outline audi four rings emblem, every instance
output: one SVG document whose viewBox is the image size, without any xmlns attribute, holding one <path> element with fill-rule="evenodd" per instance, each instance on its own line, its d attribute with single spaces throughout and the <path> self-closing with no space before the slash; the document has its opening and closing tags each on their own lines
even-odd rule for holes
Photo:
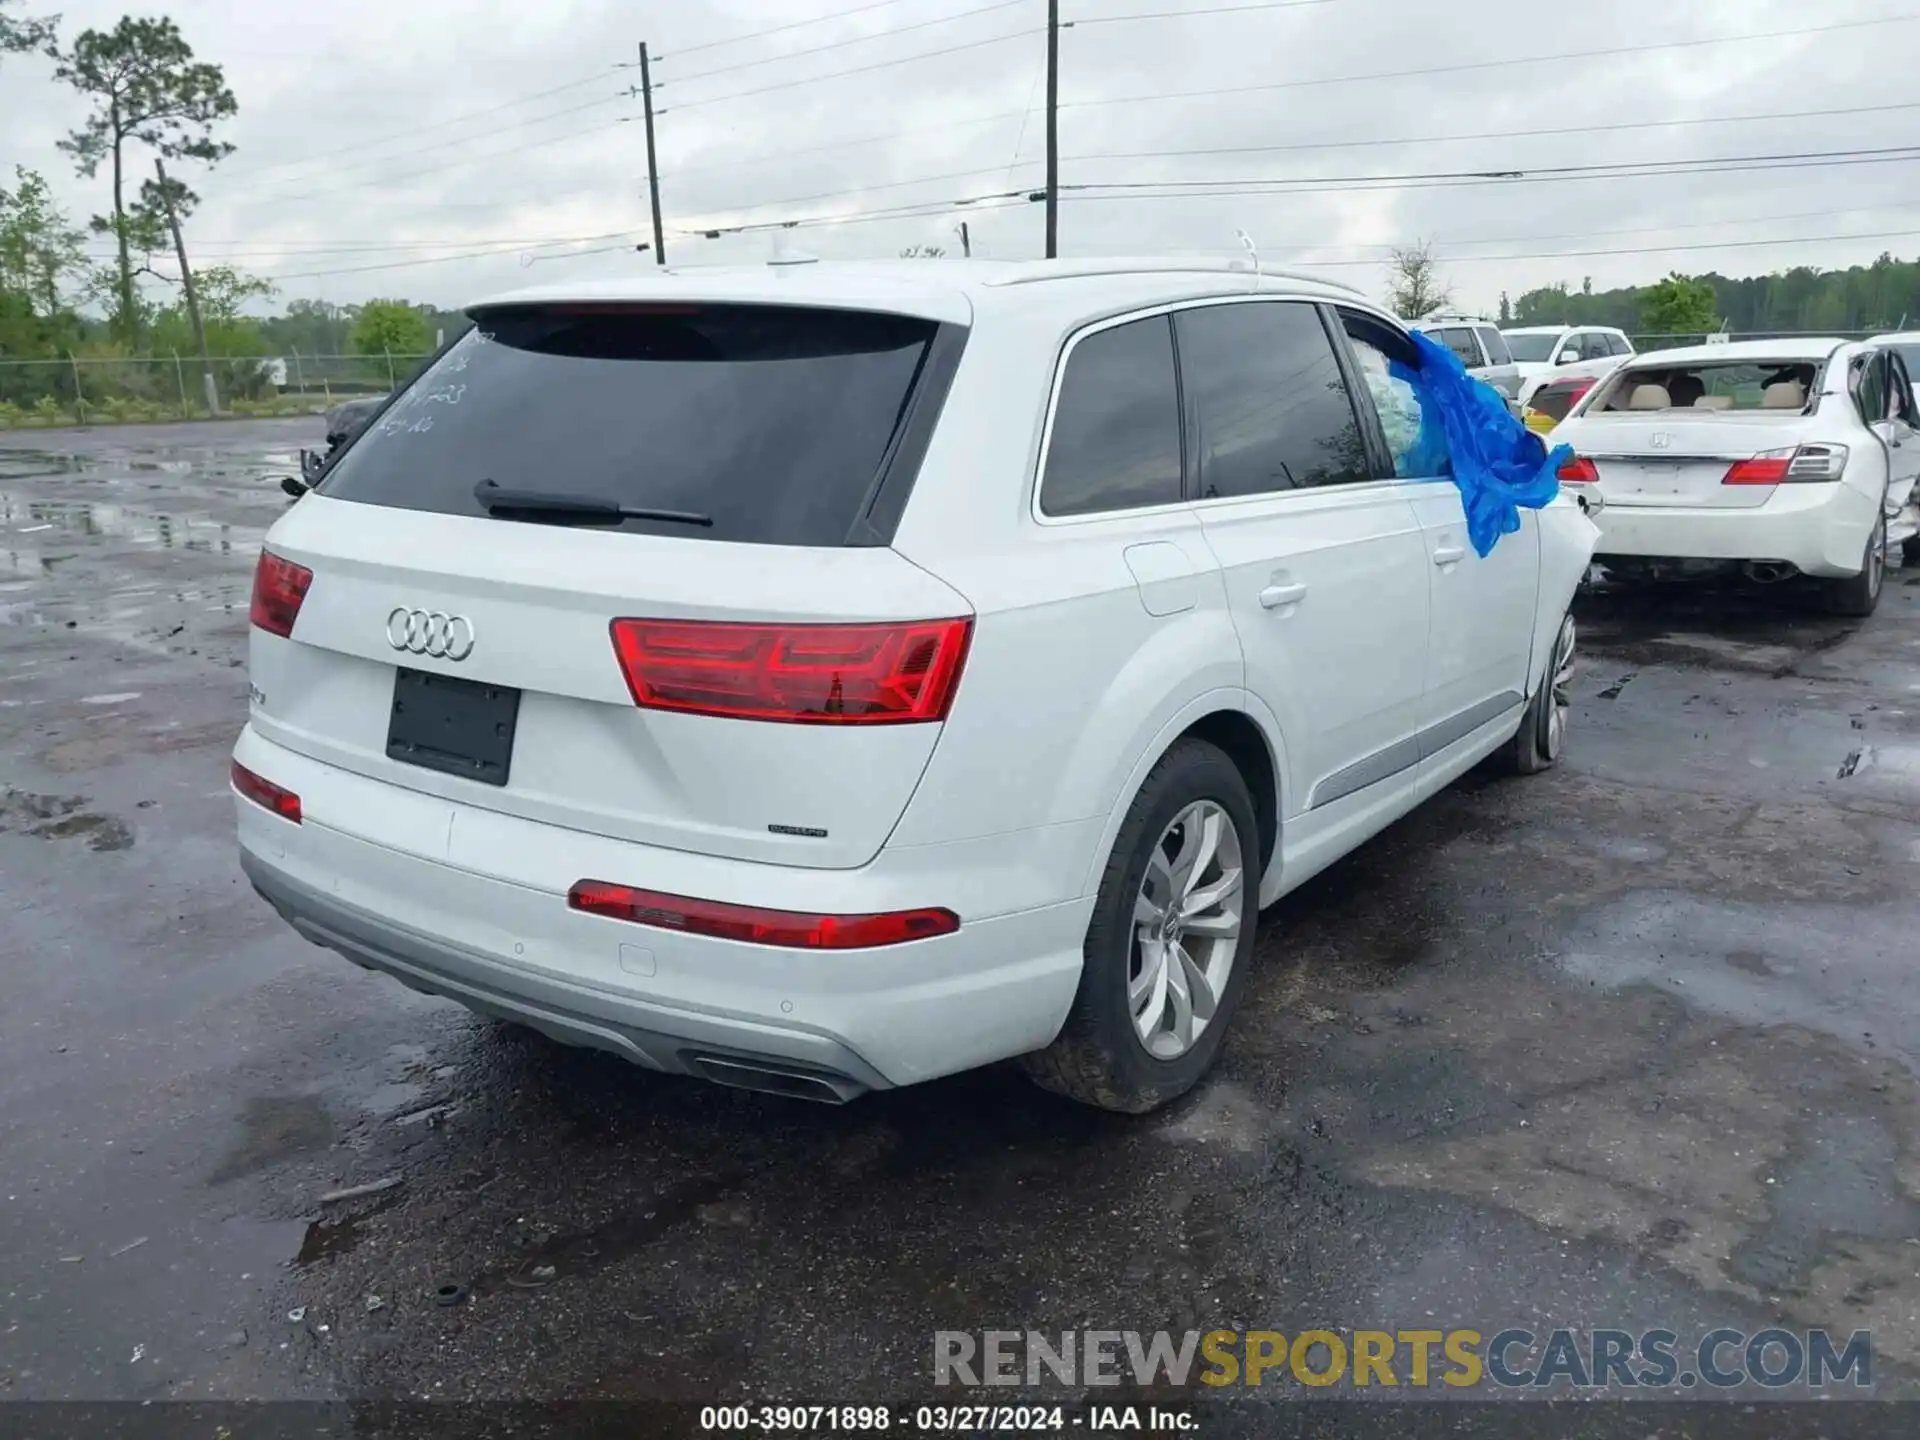
<svg viewBox="0 0 1920 1440">
<path fill-rule="evenodd" d="M 466 617 L 435 611 L 397 607 L 387 617 L 386 634 L 390 646 L 395 650 L 458 662 L 468 657 L 474 648 L 474 632 L 472 624 Z"/>
</svg>

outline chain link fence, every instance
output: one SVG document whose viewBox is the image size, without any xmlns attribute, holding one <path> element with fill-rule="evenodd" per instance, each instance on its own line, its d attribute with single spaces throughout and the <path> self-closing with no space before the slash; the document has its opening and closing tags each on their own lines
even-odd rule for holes
<svg viewBox="0 0 1920 1440">
<path fill-rule="evenodd" d="M 174 353 L 136 358 L 100 358 L 71 355 L 27 360 L 0 358 L 0 429 L 199 419 L 216 413 L 240 417 L 320 414 L 344 398 L 387 393 L 410 377 L 430 356 L 417 354 L 309 355 L 294 351 L 278 356 L 216 357 L 211 363 L 219 410 L 211 408 L 198 357 Z"/>
</svg>

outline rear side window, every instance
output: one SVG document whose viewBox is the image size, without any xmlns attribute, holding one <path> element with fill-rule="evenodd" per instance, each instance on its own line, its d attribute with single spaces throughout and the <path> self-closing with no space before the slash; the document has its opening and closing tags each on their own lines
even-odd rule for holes
<svg viewBox="0 0 1920 1440">
<path fill-rule="evenodd" d="M 1163 315 L 1119 325 L 1084 336 L 1069 352 L 1055 408 L 1040 495 L 1042 512 L 1055 516 L 1083 515 L 1180 501 L 1182 494 L 1181 432 L 1170 320 Z"/>
<path fill-rule="evenodd" d="M 1629 340 L 1623 334 L 1610 334 L 1606 337 L 1609 354 L 1613 356 L 1627 356 L 1635 353 Z"/>
<path fill-rule="evenodd" d="M 1245 302 L 1184 310 L 1176 316 L 1181 372 L 1194 425 L 1200 498 L 1242 496 L 1372 479 L 1371 468 L 1350 396 L 1329 337 L 1315 306 L 1290 302 Z"/>
<path fill-rule="evenodd" d="M 328 497 L 453 515 L 486 516 L 474 487 L 486 480 L 503 490 L 710 516 L 710 527 L 635 518 L 593 521 L 598 527 L 737 542 L 829 547 L 847 544 L 869 502 L 936 330 L 936 322 L 907 316 L 783 306 L 584 304 L 490 309 L 345 452 L 320 487 Z"/>
<path fill-rule="evenodd" d="M 1864 420 L 1870 424 L 1886 419 L 1888 414 L 1887 363 L 1884 354 L 1875 353 L 1855 370 L 1855 393 L 1858 406 Z"/>
<path fill-rule="evenodd" d="M 1461 361 L 1468 369 L 1481 367 L 1484 362 L 1471 329 L 1454 327 L 1440 330 L 1437 336 Z"/>
<path fill-rule="evenodd" d="M 1475 326 L 1475 330 L 1478 335 L 1488 357 L 1489 363 L 1493 365 L 1506 365 L 1512 363 L 1513 358 L 1507 345 L 1500 332 L 1492 326 Z"/>
</svg>

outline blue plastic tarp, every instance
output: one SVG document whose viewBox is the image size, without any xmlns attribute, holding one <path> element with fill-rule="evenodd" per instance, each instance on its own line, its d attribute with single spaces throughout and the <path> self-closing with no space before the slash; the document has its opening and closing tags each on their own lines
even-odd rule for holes
<svg viewBox="0 0 1920 1440">
<path fill-rule="evenodd" d="M 1392 376 L 1413 388 L 1420 402 L 1420 430 L 1397 467 L 1402 475 L 1449 475 L 1461 493 L 1470 541 L 1481 558 L 1487 556 L 1501 536 L 1519 529 L 1519 508 L 1542 508 L 1558 494 L 1557 471 L 1574 453 L 1564 444 L 1549 452 L 1544 442 L 1511 413 L 1504 398 L 1490 386 L 1470 376 L 1451 350 L 1417 331 L 1411 335 L 1422 362 L 1417 371 L 1396 360 L 1389 365 Z"/>
</svg>

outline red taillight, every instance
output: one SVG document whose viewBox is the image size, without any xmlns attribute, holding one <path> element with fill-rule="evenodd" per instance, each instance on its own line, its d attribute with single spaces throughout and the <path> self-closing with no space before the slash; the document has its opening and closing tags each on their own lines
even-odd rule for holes
<svg viewBox="0 0 1920 1440">
<path fill-rule="evenodd" d="M 1793 456 L 1789 453 L 1777 455 L 1761 455 L 1736 462 L 1727 471 L 1722 483 L 1726 485 L 1778 485 L 1787 479 Z"/>
<path fill-rule="evenodd" d="M 1557 473 L 1558 479 L 1563 483 L 1583 484 L 1598 483 L 1599 477 L 1596 465 L 1589 457 L 1577 456 L 1559 466 Z"/>
<path fill-rule="evenodd" d="M 260 554 L 256 568 L 250 611 L 251 624 L 281 637 L 289 637 L 313 576 L 310 570 L 263 549 Z"/>
<path fill-rule="evenodd" d="M 721 903 L 647 891 L 599 881 L 583 880 L 573 886 L 568 897 L 571 909 L 651 927 L 768 946 L 836 950 L 875 948 L 952 933 L 960 927 L 955 913 L 938 907 L 878 914 L 832 915 L 792 912 Z"/>
<path fill-rule="evenodd" d="M 896 723 L 944 720 L 965 660 L 972 621 L 966 618 L 892 624 L 763 624 L 617 619 L 611 624 L 614 648 L 635 703 L 641 707 L 756 720 L 831 724 Z"/>
<path fill-rule="evenodd" d="M 231 783 L 239 794 L 268 810 L 298 825 L 302 820 L 301 802 L 299 796 L 269 781 L 245 768 L 236 761 L 232 763 L 230 770 Z"/>
</svg>

